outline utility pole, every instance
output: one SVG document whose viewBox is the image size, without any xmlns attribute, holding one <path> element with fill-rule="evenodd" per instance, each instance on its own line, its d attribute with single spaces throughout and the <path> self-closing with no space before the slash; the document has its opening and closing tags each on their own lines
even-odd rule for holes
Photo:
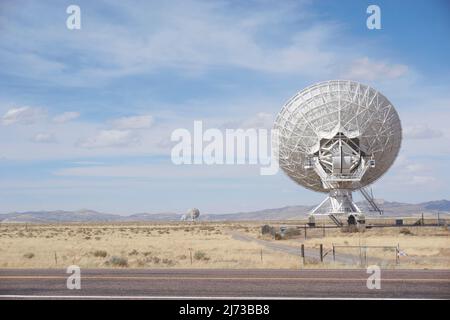
<svg viewBox="0 0 450 320">
<path fill-rule="evenodd" d="M 303 265 L 305 265 L 305 255 L 304 244 L 301 244 L 301 256 L 303 261 Z"/>
</svg>

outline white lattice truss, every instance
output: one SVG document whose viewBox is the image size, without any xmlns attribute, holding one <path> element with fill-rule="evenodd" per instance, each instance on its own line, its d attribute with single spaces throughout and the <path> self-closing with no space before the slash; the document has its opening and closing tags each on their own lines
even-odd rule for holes
<svg viewBox="0 0 450 320">
<path fill-rule="evenodd" d="M 274 146 L 278 149 L 280 167 L 297 183 L 311 190 L 330 193 L 328 197 L 313 213 L 322 211 L 338 214 L 356 212 L 361 212 L 352 199 L 351 191 L 362 188 L 374 182 L 386 172 L 395 160 L 401 146 L 401 124 L 397 113 L 387 98 L 373 88 L 356 82 L 343 80 L 333 80 L 316 84 L 301 91 L 288 101 L 277 116 L 274 126 L 278 135 L 278 145 Z"/>
</svg>

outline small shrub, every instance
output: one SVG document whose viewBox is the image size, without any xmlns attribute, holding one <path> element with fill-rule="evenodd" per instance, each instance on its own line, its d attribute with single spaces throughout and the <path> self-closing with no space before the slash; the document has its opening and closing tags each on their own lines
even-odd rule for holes
<svg viewBox="0 0 450 320">
<path fill-rule="evenodd" d="M 346 225 L 348 226 L 344 226 L 341 228 L 341 232 L 346 233 L 355 233 L 359 232 L 359 230 L 357 226 L 358 225 Z"/>
<path fill-rule="evenodd" d="M 133 255 L 137 255 L 140 253 L 135 249 L 132 250 L 132 251 L 127 254 L 131 256 Z"/>
<path fill-rule="evenodd" d="M 119 267 L 128 267 L 128 261 L 126 258 L 114 256 L 107 261 L 108 262 L 107 265 L 109 265 Z"/>
<path fill-rule="evenodd" d="M 160 263 L 161 259 L 158 257 L 152 257 L 151 260 L 153 263 L 158 264 Z"/>
<path fill-rule="evenodd" d="M 413 235 L 413 233 L 407 228 L 402 228 L 400 231 L 401 234 L 408 235 Z"/>
<path fill-rule="evenodd" d="M 107 256 L 107 251 L 103 250 L 97 250 L 93 252 L 93 255 L 96 257 L 101 257 L 103 258 Z"/>
<path fill-rule="evenodd" d="M 146 260 L 144 259 L 145 260 L 141 259 L 138 259 L 137 261 L 137 265 L 138 267 L 142 267 L 146 266 Z"/>
<path fill-rule="evenodd" d="M 167 265 L 169 266 L 173 266 L 175 263 L 174 264 L 173 260 L 165 258 L 162 260 L 162 263 Z"/>
<path fill-rule="evenodd" d="M 23 256 L 23 257 L 28 259 L 32 259 L 35 255 L 34 253 L 25 253 Z"/>
<path fill-rule="evenodd" d="M 201 251 L 196 251 L 193 256 L 195 260 L 199 260 L 200 262 L 200 260 L 207 261 L 210 259 L 206 254 L 205 252 Z"/>
<path fill-rule="evenodd" d="M 288 228 L 284 233 L 284 238 L 287 239 L 301 235 L 301 231 L 299 229 L 295 228 Z"/>
</svg>

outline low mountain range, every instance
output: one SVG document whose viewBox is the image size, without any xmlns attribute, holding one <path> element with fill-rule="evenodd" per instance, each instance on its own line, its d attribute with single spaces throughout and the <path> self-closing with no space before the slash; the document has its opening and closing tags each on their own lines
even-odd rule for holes
<svg viewBox="0 0 450 320">
<path fill-rule="evenodd" d="M 180 221 L 182 214 L 168 212 L 166 213 L 139 213 L 126 216 L 114 214 L 102 213 L 91 210 L 84 209 L 75 211 L 65 211 L 61 210 L 53 211 L 38 211 L 16 212 L 0 214 L 0 223 L 55 223 L 78 222 L 134 222 L 157 221 Z M 221 214 L 202 214 L 199 220 L 212 221 L 234 221 L 257 220 L 286 220 L 304 218 L 315 206 L 298 205 L 272 209 L 268 209 L 249 212 L 244 212 Z M 450 201 L 446 200 L 430 201 L 417 204 L 413 204 L 394 202 L 390 202 L 379 200 L 379 203 L 384 212 L 384 216 L 406 216 L 423 214 L 437 214 L 437 212 L 444 214 L 450 214 Z M 359 202 L 360 207 L 366 207 L 365 202 Z"/>
</svg>

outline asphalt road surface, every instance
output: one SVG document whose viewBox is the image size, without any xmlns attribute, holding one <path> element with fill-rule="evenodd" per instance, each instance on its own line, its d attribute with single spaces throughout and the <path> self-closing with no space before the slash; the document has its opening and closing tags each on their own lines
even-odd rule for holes
<svg viewBox="0 0 450 320">
<path fill-rule="evenodd" d="M 367 298 L 450 299 L 450 270 L 381 270 L 381 289 L 367 289 L 367 279 L 370 275 L 364 270 L 271 270 L 264 269 L 240 270 L 206 269 L 164 269 L 155 270 L 133 269 L 81 269 L 81 290 L 68 290 L 66 284 L 68 274 L 62 269 L 0 269 L 0 299 L 69 299 L 73 298 L 92 299 L 192 299 L 269 298 L 273 299 L 286 298 L 356 299 Z"/>
</svg>

